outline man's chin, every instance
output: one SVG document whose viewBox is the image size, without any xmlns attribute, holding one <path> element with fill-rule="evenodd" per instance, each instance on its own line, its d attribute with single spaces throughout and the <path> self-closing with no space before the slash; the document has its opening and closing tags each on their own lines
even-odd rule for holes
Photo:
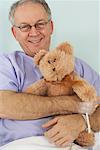
<svg viewBox="0 0 100 150">
<path fill-rule="evenodd" d="M 36 46 L 38 47 L 32 47 L 30 48 L 31 56 L 33 57 L 42 49 L 44 49 L 40 46 Z"/>
</svg>

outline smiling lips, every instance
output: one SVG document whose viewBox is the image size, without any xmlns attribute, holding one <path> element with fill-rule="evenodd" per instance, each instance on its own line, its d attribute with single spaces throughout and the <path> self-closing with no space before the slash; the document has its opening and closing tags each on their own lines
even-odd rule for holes
<svg viewBox="0 0 100 150">
<path fill-rule="evenodd" d="M 40 39 L 34 39 L 36 40 L 33 39 L 28 41 L 34 44 L 39 44 L 37 43 L 41 42 L 42 38 L 38 38 Z"/>
<path fill-rule="evenodd" d="M 44 38 L 43 34 L 41 37 L 40 35 L 38 36 L 30 37 L 28 41 L 34 44 L 38 44 L 40 42 L 42 42 L 40 41 Z"/>
</svg>

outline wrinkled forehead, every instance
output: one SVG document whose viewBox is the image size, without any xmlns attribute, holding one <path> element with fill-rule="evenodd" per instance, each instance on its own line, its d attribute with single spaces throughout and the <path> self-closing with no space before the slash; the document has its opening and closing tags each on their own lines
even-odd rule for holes
<svg viewBox="0 0 100 150">
<path fill-rule="evenodd" d="M 21 23 L 32 23 L 32 22 L 34 23 L 40 20 L 48 19 L 48 15 L 46 11 L 42 5 L 38 3 L 26 2 L 28 3 L 24 3 L 16 8 L 14 15 L 14 20 L 16 24 L 16 22 Z"/>
</svg>

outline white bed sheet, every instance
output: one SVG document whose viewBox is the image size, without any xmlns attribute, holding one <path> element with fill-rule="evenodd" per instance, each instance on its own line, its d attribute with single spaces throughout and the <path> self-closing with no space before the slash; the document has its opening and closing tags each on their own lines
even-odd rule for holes
<svg viewBox="0 0 100 150">
<path fill-rule="evenodd" d="M 43 136 L 32 136 L 34 137 L 30 137 L 17 140 L 5 145 L 6 146 L 1 147 L 0 150 L 70 150 L 70 148 L 58 148 L 54 145 L 48 142 L 48 140 Z M 75 144 L 71 150 L 83 150 L 81 149 L 80 148 L 80 147 L 76 145 Z"/>
<path fill-rule="evenodd" d="M 43 136 L 32 136 L 34 137 L 30 137 L 17 140 L 5 145 L 6 146 L 2 146 L 0 149 L 1 150 L 87 150 L 83 148 L 81 148 L 78 146 L 74 145 L 72 149 L 65 147 L 67 148 L 58 148 L 54 145 L 48 142 L 48 140 Z M 99 145 L 100 141 L 100 133 L 96 134 L 96 143 L 93 149 L 94 150 L 100 150 L 100 143 Z"/>
</svg>

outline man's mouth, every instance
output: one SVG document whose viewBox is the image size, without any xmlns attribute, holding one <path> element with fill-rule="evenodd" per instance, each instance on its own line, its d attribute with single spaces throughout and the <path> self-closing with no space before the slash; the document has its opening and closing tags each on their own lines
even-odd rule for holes
<svg viewBox="0 0 100 150">
<path fill-rule="evenodd" d="M 27 41 L 33 44 L 37 44 L 41 42 L 42 38 L 38 39 L 35 39 L 29 40 Z"/>
</svg>

